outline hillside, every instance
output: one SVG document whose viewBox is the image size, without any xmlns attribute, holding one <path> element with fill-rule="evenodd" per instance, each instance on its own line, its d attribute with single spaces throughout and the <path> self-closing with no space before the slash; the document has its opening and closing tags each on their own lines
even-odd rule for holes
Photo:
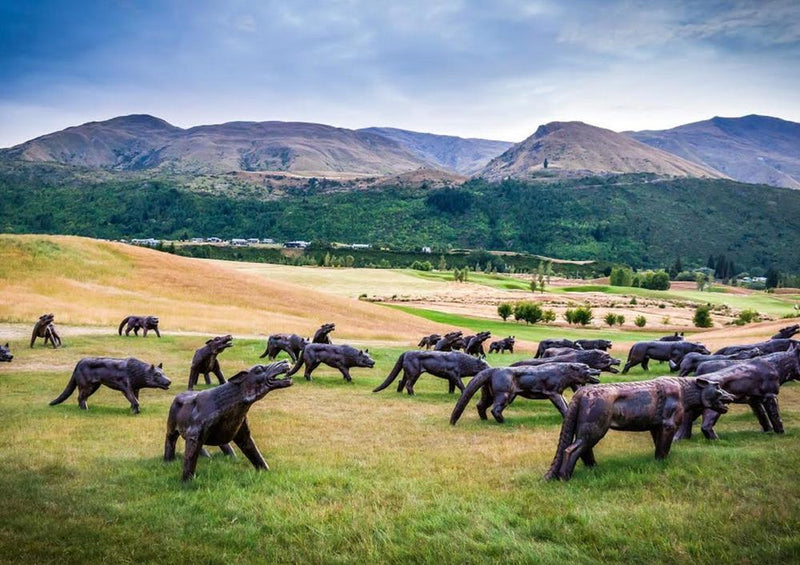
<svg viewBox="0 0 800 565">
<path fill-rule="evenodd" d="M 244 274 L 217 264 L 172 255 L 134 246 L 66 236 L 19 236 L 1 235 L 0 240 L 0 321 L 29 322 L 45 312 L 54 312 L 60 324 L 115 326 L 128 314 L 154 314 L 160 317 L 162 332 L 183 331 L 261 335 L 277 332 L 296 332 L 308 336 L 322 323 L 335 320 L 340 343 L 343 338 L 417 340 L 419 335 L 436 331 L 437 325 L 365 302 L 298 287 L 290 283 Z"/>
<path fill-rule="evenodd" d="M 625 132 L 634 139 L 701 165 L 713 168 L 736 180 L 751 183 L 759 183 L 790 188 L 800 188 L 800 124 L 766 116 L 751 115 L 739 118 L 725 118 L 717 117 L 704 121 L 683 125 L 669 130 L 653 131 Z"/>
<path fill-rule="evenodd" d="M 190 174 L 221 173 L 232 171 L 277 171 L 311 173 L 323 176 L 344 173 L 367 175 L 399 174 L 431 165 L 385 136 L 319 124 L 292 122 L 234 122 L 183 129 L 175 127 L 160 119 L 145 115 L 131 115 L 100 122 L 92 122 L 46 135 L 0 152 L 0 158 L 39 162 L 53 162 L 69 165 L 125 171 L 151 169 Z"/>
<path fill-rule="evenodd" d="M 510 142 L 451 136 L 417 132 L 387 127 L 372 127 L 359 130 L 384 136 L 396 142 L 421 159 L 439 166 L 464 175 L 470 175 L 477 172 L 487 165 L 490 160 L 504 152 L 514 144 Z"/>
<path fill-rule="evenodd" d="M 308 192 L 269 201 L 253 197 L 234 198 L 188 192 L 175 180 L 110 180 L 70 185 L 58 179 L 0 175 L 0 231 L 15 233 L 69 233 L 103 238 L 162 237 L 176 239 L 207 236 L 273 238 L 279 241 L 296 239 L 369 243 L 401 249 L 479 248 L 525 252 L 564 259 L 622 262 L 637 267 L 669 267 L 679 256 L 686 265 L 704 266 L 710 254 L 725 254 L 742 271 L 752 270 L 760 275 L 771 265 L 785 272 L 800 273 L 800 256 L 796 252 L 796 234 L 800 232 L 800 192 L 727 180 L 688 179 L 658 180 L 652 176 L 634 175 L 532 183 L 514 181 L 492 184 L 476 178 L 456 188 L 376 187 L 370 190 L 323 193 Z"/>
<path fill-rule="evenodd" d="M 546 172 L 552 175 L 576 173 L 581 174 L 613 174 L 646 172 L 663 176 L 719 178 L 725 176 L 718 172 L 687 161 L 669 153 L 651 147 L 622 134 L 580 122 L 552 122 L 538 128 L 534 134 L 494 159 L 476 175 L 491 180 L 498 180 L 508 177 L 525 179 L 534 174 Z M 545 158 L 548 162 L 548 169 L 544 169 Z"/>
</svg>

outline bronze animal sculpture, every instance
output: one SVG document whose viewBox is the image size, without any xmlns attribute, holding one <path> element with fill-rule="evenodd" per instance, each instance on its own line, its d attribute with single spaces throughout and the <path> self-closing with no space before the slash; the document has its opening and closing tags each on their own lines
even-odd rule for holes
<svg viewBox="0 0 800 565">
<path fill-rule="evenodd" d="M 315 333 L 312 339 L 312 343 L 323 344 L 332 344 L 329 334 L 335 330 L 335 323 L 326 323 L 321 326 Z"/>
<path fill-rule="evenodd" d="M 684 356 L 679 365 L 670 364 L 671 371 L 679 371 L 679 377 L 687 376 L 696 371 L 701 364 L 713 361 L 728 360 L 744 360 L 759 356 L 763 353 L 757 348 L 737 352 L 731 355 L 706 355 L 699 353 L 689 353 Z"/>
<path fill-rule="evenodd" d="M 308 343 L 308 341 L 296 334 L 273 334 L 268 337 L 267 345 L 265 351 L 259 358 L 268 357 L 269 360 L 274 360 L 280 351 L 286 352 L 290 357 L 292 362 L 296 362 L 298 356 Z"/>
<path fill-rule="evenodd" d="M 716 383 L 735 398 L 734 402 L 749 404 L 764 432 L 774 431 L 779 434 L 785 433 L 777 400 L 780 386 L 791 380 L 800 380 L 800 347 L 796 346 L 789 350 L 751 359 L 702 377 Z M 709 408 L 702 412 L 702 433 L 708 439 L 713 440 L 718 439 L 714 426 L 722 413 L 713 409 Z M 685 420 L 675 439 L 687 439 L 691 437 L 693 421 L 700 415 L 696 413 L 692 418 Z"/>
<path fill-rule="evenodd" d="M 555 457 L 545 478 L 567 480 L 571 478 L 578 459 L 582 459 L 586 466 L 596 465 L 593 448 L 605 435 L 609 429 L 628 431 L 650 431 L 655 445 L 655 459 L 662 459 L 668 456 L 675 433 L 686 418 L 690 418 L 704 409 L 710 408 L 721 413 L 727 412 L 727 404 L 733 400 L 733 396 L 721 389 L 719 384 L 703 378 L 660 377 L 649 381 L 597 385 L 581 388 L 573 395 L 563 422 Z"/>
<path fill-rule="evenodd" d="M 68 398 L 77 387 L 79 392 L 78 397 L 78 402 L 80 409 L 84 410 L 88 409 L 86 400 L 102 385 L 121 392 L 130 403 L 133 414 L 138 414 L 140 410 L 138 398 L 140 389 L 145 388 L 156 388 L 167 390 L 171 383 L 162 370 L 162 364 L 155 366 L 133 358 L 122 359 L 106 358 L 84 358 L 78 362 L 66 387 L 60 395 L 49 403 L 51 406 L 59 404 Z"/>
<path fill-rule="evenodd" d="M 276 378 L 290 368 L 287 360 L 265 366 L 257 365 L 246 371 L 239 372 L 221 386 L 198 392 L 184 392 L 177 395 L 173 401 L 168 415 L 164 454 L 164 462 L 174 461 L 176 443 L 179 436 L 184 437 L 185 447 L 182 480 L 187 481 L 194 477 L 198 458 L 204 451 L 203 445 L 217 445 L 225 455 L 234 455 L 229 443 L 234 442 L 257 470 L 269 470 L 268 466 L 253 440 L 247 420 L 247 415 L 251 406 L 272 390 L 290 387 L 293 383 L 291 378 Z"/>
<path fill-rule="evenodd" d="M 515 336 L 509 336 L 509 337 L 499 340 L 491 342 L 489 348 L 489 353 L 498 353 L 503 354 L 506 350 L 513 354 L 514 352 L 515 340 Z"/>
<path fill-rule="evenodd" d="M 773 335 L 771 339 L 786 339 L 791 338 L 800 331 L 800 324 L 796 324 L 789 326 L 785 327 L 779 330 L 777 334 Z"/>
<path fill-rule="evenodd" d="M 404 387 L 409 395 L 414 395 L 414 386 L 422 373 L 426 372 L 449 381 L 449 393 L 454 393 L 456 387 L 463 392 L 464 388 L 462 378 L 472 376 L 489 367 L 487 363 L 463 352 L 421 351 L 408 351 L 401 354 L 392 370 L 386 378 L 373 392 L 377 392 L 386 388 L 394 381 L 402 369 L 403 375 L 396 390 L 401 393 Z"/>
<path fill-rule="evenodd" d="M 36 338 L 43 338 L 46 346 L 49 341 L 54 349 L 62 345 L 62 341 L 55 328 L 53 322 L 54 318 L 54 314 L 51 313 L 40 316 L 33 329 L 30 342 L 30 347 L 33 348 Z"/>
<path fill-rule="evenodd" d="M 747 345 L 737 345 L 724 347 L 714 353 L 717 355 L 728 355 L 740 352 L 745 350 L 758 348 L 764 354 L 769 354 L 788 350 L 793 345 L 800 344 L 797 340 L 781 338 L 774 338 L 769 340 Z"/>
<path fill-rule="evenodd" d="M 673 335 L 665 336 L 658 339 L 658 341 L 668 341 L 666 342 L 683 341 L 684 339 L 684 332 L 679 333 L 675 332 Z"/>
<path fill-rule="evenodd" d="M 204 346 L 196 350 L 191 363 L 188 386 L 188 390 L 192 390 L 197 383 L 200 374 L 204 375 L 205 383 L 210 384 L 211 380 L 208 373 L 213 373 L 217 378 L 220 385 L 226 382 L 218 361 L 217 356 L 223 351 L 233 345 L 231 335 L 219 336 L 208 340 Z"/>
<path fill-rule="evenodd" d="M 294 374 L 305 364 L 304 376 L 307 380 L 311 381 L 311 373 L 322 363 L 339 370 L 347 382 L 353 382 L 348 369 L 355 367 L 373 368 L 375 364 L 374 360 L 368 355 L 368 350 L 362 351 L 347 345 L 313 344 L 307 346 L 300 354 L 296 363 L 286 375 L 290 376 Z"/>
<path fill-rule="evenodd" d="M 705 354 L 710 354 L 709 350 L 701 344 L 685 341 L 651 341 L 647 342 L 639 342 L 633 345 L 630 350 L 628 356 L 627 361 L 621 373 L 626 374 L 630 368 L 640 364 L 645 371 L 649 370 L 648 364 L 650 359 L 661 361 L 670 361 L 672 365 L 678 366 L 685 355 L 691 352 L 695 352 Z"/>
<path fill-rule="evenodd" d="M 464 352 L 468 354 L 476 356 L 480 358 L 485 358 L 486 354 L 482 344 L 491 337 L 491 333 L 488 331 L 483 331 L 465 340 Z"/>
<path fill-rule="evenodd" d="M 434 333 L 428 336 L 423 337 L 417 345 L 417 347 L 423 347 L 427 350 L 435 346 L 438 341 L 442 339 L 442 335 Z"/>
<path fill-rule="evenodd" d="M 498 423 L 504 423 L 503 410 L 510 405 L 517 396 L 530 399 L 546 399 L 551 401 L 563 417 L 567 411 L 567 405 L 562 392 L 567 388 L 599 383 L 597 376 L 601 372 L 580 363 L 557 363 L 537 367 L 529 366 L 489 368 L 481 372 L 473 378 L 457 401 L 450 419 L 451 425 L 455 425 L 474 394 L 480 389 L 482 393 L 481 398 L 476 406 L 479 416 L 483 420 L 487 419 L 486 409 L 492 406 L 492 415 Z"/>
<path fill-rule="evenodd" d="M 561 348 L 582 349 L 580 345 L 568 339 L 545 339 L 539 343 L 536 354 L 533 358 L 541 358 L 547 349 L 557 347 Z"/>
<path fill-rule="evenodd" d="M 575 341 L 575 343 L 585 350 L 590 350 L 592 349 L 606 351 L 612 348 L 612 342 L 608 340 L 602 339 L 580 339 Z"/>
<path fill-rule="evenodd" d="M 159 338 L 161 337 L 158 326 L 159 322 L 159 318 L 155 316 L 128 316 L 121 321 L 118 330 L 118 334 L 122 335 L 124 325 L 125 327 L 125 334 L 127 337 L 132 330 L 137 337 L 139 329 L 143 329 L 143 337 L 146 337 L 149 330 L 153 330 Z"/>
<path fill-rule="evenodd" d="M 458 331 L 446 333 L 435 345 L 434 348 L 435 351 L 453 351 L 453 345 L 457 343 L 461 338 L 464 332 Z"/>
<path fill-rule="evenodd" d="M 0 362 L 11 362 L 13 359 L 13 355 L 10 351 L 9 343 L 8 342 L 4 345 L 0 345 Z"/>
<path fill-rule="evenodd" d="M 545 353 L 545 357 L 522 360 L 512 364 L 511 367 L 520 366 L 537 366 L 552 363 L 582 363 L 587 365 L 591 368 L 612 373 L 620 373 L 616 366 L 620 365 L 620 360 L 613 357 L 605 351 L 601 350 L 574 350 L 570 348 L 550 348 Z"/>
</svg>

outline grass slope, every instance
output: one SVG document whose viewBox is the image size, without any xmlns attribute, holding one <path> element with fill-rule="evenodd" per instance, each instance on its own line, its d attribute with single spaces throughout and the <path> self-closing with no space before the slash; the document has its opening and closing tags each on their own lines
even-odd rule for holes
<svg viewBox="0 0 800 565">
<path fill-rule="evenodd" d="M 161 463 L 166 415 L 173 394 L 184 389 L 191 355 L 202 339 L 183 335 L 146 340 L 113 336 L 71 338 L 62 350 L 28 349 L 23 341 L 13 341 L 14 363 L 0 367 L 0 454 L 0 562 L 51 563 L 232 563 L 516 563 L 793 562 L 800 551 L 797 533 L 800 523 L 800 386 L 785 386 L 781 396 L 786 436 L 759 434 L 754 417 L 738 405 L 717 424 L 722 440 L 712 444 L 699 437 L 676 445 L 667 461 L 655 462 L 649 433 L 610 433 L 595 450 L 599 465 L 591 470 L 579 465 L 571 483 L 551 483 L 541 479 L 553 456 L 561 420 L 549 402 L 518 399 L 506 412 L 507 424 L 479 421 L 472 404 L 455 428 L 447 423 L 455 398 L 447 394 L 445 381 L 426 375 L 419 380 L 416 397 L 396 394 L 392 388 L 376 395 L 369 392 L 387 373 L 401 349 L 375 350 L 376 370 L 355 369 L 352 386 L 327 367 L 318 370 L 312 383 L 299 379 L 293 387 L 273 393 L 252 408 L 249 420 L 256 441 L 273 471 L 256 474 L 243 456 L 200 460 L 197 479 L 187 487 L 180 484 L 180 462 Z M 85 355 L 130 355 L 164 363 L 168 375 L 174 378 L 172 391 L 142 391 L 142 414 L 132 417 L 121 394 L 103 388 L 90 398 L 88 412 L 78 410 L 75 396 L 55 408 L 46 404 L 62 390 L 76 361 Z M 238 339 L 219 359 L 227 375 L 256 362 L 263 342 Z M 638 369 L 628 379 L 642 378 Z"/>
</svg>

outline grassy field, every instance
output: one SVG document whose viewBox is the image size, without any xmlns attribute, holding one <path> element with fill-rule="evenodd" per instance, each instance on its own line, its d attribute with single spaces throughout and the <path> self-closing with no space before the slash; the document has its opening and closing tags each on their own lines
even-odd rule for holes
<svg viewBox="0 0 800 565">
<path fill-rule="evenodd" d="M 415 398 L 395 393 L 394 386 L 376 395 L 369 391 L 383 379 L 402 349 L 375 350 L 376 369 L 354 369 L 354 384 L 348 386 L 334 370 L 319 369 L 313 381 L 298 380 L 293 387 L 269 395 L 249 412 L 253 436 L 273 470 L 256 474 L 244 457 L 201 459 L 196 480 L 185 487 L 180 481 L 181 462 L 161 463 L 166 414 L 173 394 L 185 388 L 189 359 L 202 339 L 188 336 L 140 339 L 109 336 L 75 338 L 56 351 L 14 342 L 15 362 L 0 367 L 0 490 L 0 561 L 25 563 L 150 562 L 456 563 L 731 562 L 793 562 L 800 552 L 800 488 L 800 386 L 788 385 L 781 394 L 786 436 L 759 434 L 754 417 L 738 405 L 717 424 L 722 440 L 712 444 L 700 438 L 676 445 L 667 461 L 654 462 L 649 434 L 610 433 L 596 449 L 599 465 L 591 470 L 579 466 L 571 483 L 550 483 L 542 479 L 554 452 L 561 418 L 548 402 L 519 399 L 506 411 L 507 423 L 481 422 L 471 406 L 455 428 L 447 423 L 455 398 L 447 394 L 445 381 L 426 375 L 419 381 Z M 141 415 L 132 416 L 122 395 L 104 388 L 89 399 L 89 411 L 80 412 L 74 396 L 56 407 L 46 405 L 62 390 L 77 359 L 99 353 L 162 361 L 174 384 L 170 391 L 143 390 Z M 239 339 L 220 359 L 227 375 L 256 362 L 264 343 Z M 627 379 L 643 377 L 636 369 Z"/>
</svg>

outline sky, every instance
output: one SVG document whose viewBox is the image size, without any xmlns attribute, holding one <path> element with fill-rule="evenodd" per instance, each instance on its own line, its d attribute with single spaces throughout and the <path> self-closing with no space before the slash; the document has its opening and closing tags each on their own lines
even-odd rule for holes
<svg viewBox="0 0 800 565">
<path fill-rule="evenodd" d="M 532 134 L 539 125 L 556 120 L 579 120 L 616 131 L 666 128 L 719 115 L 731 117 L 757 113 L 800 122 L 800 3 L 796 0 L 730 1 L 453 0 L 191 1 L 106 0 L 77 2 L 0 0 L 0 148 L 70 126 L 132 113 L 149 113 L 181 127 L 240 120 L 255 121 L 274 120 L 316 122 L 350 128 L 386 126 L 434 133 L 519 141 Z"/>
</svg>

